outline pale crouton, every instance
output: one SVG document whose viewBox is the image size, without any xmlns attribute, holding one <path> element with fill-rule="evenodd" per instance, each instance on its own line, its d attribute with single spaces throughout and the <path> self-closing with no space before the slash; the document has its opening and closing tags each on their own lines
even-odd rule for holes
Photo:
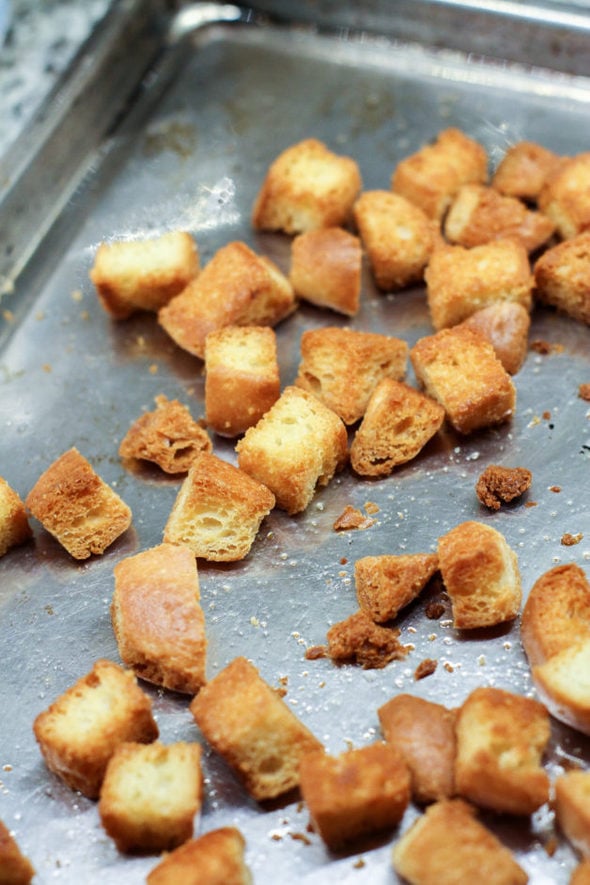
<svg viewBox="0 0 590 885">
<path fill-rule="evenodd" d="M 201 689 L 190 705 L 190 709 L 201 732 L 213 747 L 235 771 L 250 794 L 258 801 L 268 800 L 284 794 L 299 785 L 299 763 L 306 753 L 322 749 L 322 745 L 295 715 L 278 694 L 264 681 L 255 667 L 243 657 L 237 657 Z"/>
<path fill-rule="evenodd" d="M 254 427 L 250 428 L 236 446 L 240 468 L 270 489 L 275 496 L 277 506 L 291 514 L 303 511 L 311 501 L 317 488 L 327 485 L 337 471 L 344 467 L 348 457 L 348 444 L 346 428 L 341 419 L 315 396 L 295 386 L 288 386 L 266 414 Z"/>
<path fill-rule="evenodd" d="M 332 851 L 340 850 L 362 837 L 393 829 L 401 820 L 410 800 L 410 775 L 402 756 L 394 747 L 384 742 L 378 742 L 359 748 L 351 749 L 336 756 L 320 752 L 306 754 L 300 762 L 300 786 L 303 799 L 307 805 L 313 827 Z"/>
<path fill-rule="evenodd" d="M 378 709 L 378 717 L 383 735 L 387 741 L 392 743 L 402 755 L 410 771 L 412 799 L 421 804 L 426 804 L 454 796 L 454 771 L 456 751 L 455 724 L 456 712 L 438 704 L 407 694 L 397 694 Z"/>
<path fill-rule="evenodd" d="M 378 190 L 364 192 L 354 205 L 354 218 L 368 256 L 370 266 L 377 286 L 384 291 L 394 291 L 422 281 L 425 267 L 440 236 L 438 224 L 426 215 L 422 209 L 403 196 L 389 191 Z"/>
<path fill-rule="evenodd" d="M 347 316 L 354 316 L 358 311 L 360 305 L 361 285 L 362 251 L 359 238 L 340 227 L 311 230 L 297 236 L 292 240 L 291 250 L 290 281 L 297 297 L 322 308 L 327 308 Z"/>
<path fill-rule="evenodd" d="M 463 324 L 482 333 L 491 343 L 495 353 L 506 371 L 513 376 L 518 372 L 525 360 L 528 350 L 528 338 L 531 320 L 529 310 L 519 303 L 510 301 L 498 301 L 478 310 L 463 321 Z"/>
<path fill-rule="evenodd" d="M 362 421 L 354 436 L 350 449 L 350 462 L 354 471 L 363 476 L 387 476 L 398 466 L 413 459 L 439 430 L 445 420 L 445 409 L 437 401 L 404 383 L 390 378 L 384 378 L 376 386 L 370 398 Z"/>
<path fill-rule="evenodd" d="M 526 250 L 520 243 L 509 239 L 499 239 L 468 249 L 461 246 L 445 245 L 435 249 L 425 273 L 428 307 L 433 327 L 437 330 L 456 325 L 478 310 L 495 302 L 509 301 L 521 304 L 529 311 L 532 305 L 533 279 Z"/>
<path fill-rule="evenodd" d="M 571 770 L 556 778 L 554 786 L 555 790 L 554 808 L 558 825 L 569 841 L 582 856 L 590 859 L 590 770 L 579 771 Z"/>
<path fill-rule="evenodd" d="M 198 249 L 192 237 L 187 232 L 173 231 L 162 236 L 141 240 L 104 243 L 98 247 L 90 277 L 96 288 L 101 304 L 110 315 L 117 319 L 125 319 L 137 310 L 157 311 L 182 290 L 198 275 L 200 267 Z"/>
<path fill-rule="evenodd" d="M 22 544 L 32 537 L 32 530 L 29 523 L 24 503 L 16 491 L 10 486 L 6 480 L 0 477 L 0 557 L 13 547 Z"/>
<path fill-rule="evenodd" d="M 147 885 L 211 885 L 252 885 L 253 879 L 244 861 L 245 840 L 239 830 L 233 827 L 224 827 L 209 832 L 184 844 L 170 853 L 165 855 L 158 865 L 147 875 Z"/>
<path fill-rule="evenodd" d="M 377 623 L 382 623 L 395 618 L 400 610 L 414 600 L 419 595 L 438 568 L 438 558 L 436 554 L 419 554 L 414 554 L 365 556 L 356 560 L 354 566 L 355 587 L 359 606 L 370 614 L 371 618 Z"/>
<path fill-rule="evenodd" d="M 372 393 L 381 379 L 387 377 L 401 380 L 405 375 L 409 348 L 404 340 L 382 334 L 335 327 L 323 327 L 304 331 L 300 341 L 301 357 L 295 385 L 311 392 L 342 419 L 348 425 L 355 423 L 363 416 Z"/>
<path fill-rule="evenodd" d="M 392 175 L 391 186 L 394 192 L 403 196 L 421 208 L 432 219 L 440 221 L 461 185 L 472 182 L 485 183 L 488 177 L 488 158 L 484 147 L 457 128 L 449 128 L 440 132 L 433 143 L 424 146 L 415 153 L 402 160 L 397 166 Z"/>
<path fill-rule="evenodd" d="M 442 405 L 449 421 L 457 431 L 463 434 L 505 422 L 511 418 L 516 406 L 516 389 L 510 377 L 495 354 L 493 347 L 480 332 L 460 325 L 450 329 L 444 329 L 433 335 L 419 339 L 410 351 L 410 358 L 417 378 L 428 394 Z"/>
<path fill-rule="evenodd" d="M 534 266 L 535 296 L 537 300 L 554 307 L 578 321 L 590 325 L 590 287 L 588 283 L 590 276 L 590 230 L 573 237 L 547 250 L 537 261 Z"/>
<path fill-rule="evenodd" d="M 351 215 L 352 206 L 361 188 L 361 176 L 357 163 L 351 158 L 335 154 L 322 142 L 314 138 L 309 138 L 287 148 L 270 165 L 253 207 L 252 222 L 254 228 L 262 230 L 281 230 L 291 235 L 315 229 L 346 225 Z"/>
<path fill-rule="evenodd" d="M 158 737 L 158 728 L 153 718 L 151 700 L 137 685 L 134 674 L 107 660 L 98 660 L 88 674 L 80 679 L 35 718 L 33 729 L 47 767 L 61 778 L 72 788 L 91 798 L 97 798 L 108 762 L 118 745 L 127 741 L 149 743 Z"/>
<path fill-rule="evenodd" d="M 405 646 L 399 641 L 400 630 L 385 627 L 375 623 L 369 613 L 363 609 L 359 610 L 343 620 L 334 624 L 327 632 L 327 655 L 337 664 L 350 663 L 358 664 L 365 669 L 381 669 L 394 660 L 403 660 L 410 651 L 410 646 Z"/>
<path fill-rule="evenodd" d="M 531 671 L 535 687 L 540 698 L 552 715 L 557 719 L 590 736 L 590 640 L 585 637 L 571 646 L 564 648 L 551 656 L 543 663 L 532 666 Z"/>
<path fill-rule="evenodd" d="M 100 555 L 130 526 L 132 518 L 131 510 L 113 490 L 98 475 L 83 455 L 74 447 L 62 455 L 47 468 L 26 497 L 25 504 L 32 514 L 43 526 L 75 559 L 81 560 L 89 557 L 93 554 Z"/>
<path fill-rule="evenodd" d="M 158 322 L 180 347 L 199 357 L 204 358 L 206 337 L 208 333 L 230 325 L 252 325 L 273 326 L 292 312 L 296 306 L 294 293 L 288 280 L 270 259 L 256 253 L 243 242 L 235 241 L 220 248 L 195 280 L 158 312 Z"/>
<path fill-rule="evenodd" d="M 457 752 L 455 770 L 456 789 L 458 794 L 477 805 L 497 812 L 524 815 L 532 814 L 549 799 L 549 778 L 542 766 L 542 756 L 550 737 L 549 716 L 544 706 L 536 700 L 493 687 L 480 687 L 471 692 L 458 711 L 456 723 Z"/>
<path fill-rule="evenodd" d="M 590 228 L 590 152 L 585 152 L 570 158 L 564 158 L 549 172 L 538 198 L 539 208 L 554 221 L 559 236 L 563 239 L 569 239 Z"/>
<path fill-rule="evenodd" d="M 442 800 L 429 806 L 426 811 L 402 836 L 393 849 L 392 859 L 394 870 L 411 885 L 452 885 L 482 881 L 489 885 L 526 885 L 528 878 L 526 873 L 518 864 L 509 849 L 504 846 L 493 833 L 478 820 L 472 807 L 460 799 Z"/>
<path fill-rule="evenodd" d="M 195 460 L 179 491 L 165 526 L 163 537 L 164 542 L 185 545 L 190 548 L 195 556 L 211 561 L 235 561 L 247 557 L 263 519 L 268 515 L 275 505 L 275 497 L 267 487 L 242 470 L 212 454 L 204 453 Z"/>
<path fill-rule="evenodd" d="M 168 689 L 195 695 L 205 682 L 206 644 L 204 615 L 199 602 L 200 593 L 196 562 L 193 552 L 186 547 L 165 543 L 122 560 L 114 568 L 115 587 L 111 605 L 111 618 L 120 656 L 124 664 L 134 670 L 137 676 Z"/>
<path fill-rule="evenodd" d="M 192 837 L 195 816 L 201 808 L 202 794 L 201 749 L 199 744 L 180 742 L 165 746 L 159 742 L 148 744 L 126 742 L 117 747 L 108 763 L 101 789 L 98 809 L 101 823 L 120 851 L 125 853 L 144 852 L 157 853 L 175 848 Z"/>
<path fill-rule="evenodd" d="M 119 454 L 121 458 L 143 460 L 155 463 L 165 472 L 171 474 L 186 473 L 198 452 L 212 452 L 212 443 L 205 429 L 193 419 L 188 408 L 177 400 L 169 400 L 163 395 L 155 396 L 156 410 L 145 413 L 132 424 L 119 446 Z"/>
<path fill-rule="evenodd" d="M 469 184 L 461 187 L 453 200 L 444 222 L 444 235 L 450 242 L 469 248 L 484 244 L 494 240 L 508 238 L 516 240 L 530 253 L 538 249 L 548 241 L 555 231 L 555 223 L 545 214 L 528 209 L 519 199 L 501 194 L 494 188 L 476 184 Z"/>
<path fill-rule="evenodd" d="M 550 150 L 536 143 L 527 141 L 519 141 L 507 149 L 492 178 L 492 186 L 505 195 L 520 198 L 526 201 L 536 201 L 548 175 L 559 163 L 561 158 Z"/>
<path fill-rule="evenodd" d="M 269 327 L 257 326 L 229 326 L 208 334 L 205 343 L 205 415 L 207 423 L 216 433 L 226 436 L 237 436 L 256 423 L 280 396 L 280 381 L 275 331 Z"/>
<path fill-rule="evenodd" d="M 29 860 L 22 853 L 16 841 L 2 821 L 0 821 L 0 885 L 29 885 L 35 874 L 35 870 Z"/>
<path fill-rule="evenodd" d="M 439 567 L 446 590 L 451 600 L 454 626 L 460 629 L 469 629 L 492 626 L 515 618 L 519 612 L 522 596 L 521 581 L 517 556 L 501 533 L 489 525 L 474 521 L 465 521 L 438 538 L 438 553 Z"/>
</svg>

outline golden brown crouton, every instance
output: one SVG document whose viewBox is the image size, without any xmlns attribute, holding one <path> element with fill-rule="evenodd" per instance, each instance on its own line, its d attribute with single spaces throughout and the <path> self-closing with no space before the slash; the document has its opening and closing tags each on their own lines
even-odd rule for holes
<svg viewBox="0 0 590 885">
<path fill-rule="evenodd" d="M 90 272 L 90 277 L 96 288 L 101 304 L 110 315 L 117 319 L 125 319 L 137 310 L 157 311 L 182 290 L 198 275 L 200 267 L 198 250 L 192 237 L 186 232 L 174 231 L 158 237 L 143 240 L 107 243 L 101 244 L 97 251 L 94 265 Z"/>
<path fill-rule="evenodd" d="M 307 805 L 313 826 L 331 850 L 339 850 L 362 837 L 393 829 L 400 821 L 410 800 L 410 776 L 403 758 L 394 747 L 384 742 L 378 742 L 361 748 L 351 749 L 334 757 L 320 751 L 306 754 L 300 762 L 300 785 L 303 799 Z"/>
<path fill-rule="evenodd" d="M 256 326 L 229 326 L 207 335 L 205 345 L 205 414 L 207 423 L 216 433 L 226 436 L 237 436 L 256 423 L 280 396 L 280 381 L 275 332 L 270 327 Z"/>
<path fill-rule="evenodd" d="M 578 321 L 590 325 L 590 231 L 575 236 L 546 251 L 537 261 L 534 266 L 535 296 L 539 301 L 553 306 Z"/>
<path fill-rule="evenodd" d="M 559 236 L 563 239 L 569 239 L 579 234 L 590 227 L 590 152 L 585 152 L 570 158 L 564 158 L 549 172 L 538 198 L 539 208 L 554 221 Z"/>
<path fill-rule="evenodd" d="M 369 400 L 363 420 L 356 432 L 350 448 L 350 462 L 355 472 L 363 476 L 385 476 L 390 474 L 394 468 L 413 459 L 439 430 L 445 420 L 445 410 L 437 401 L 404 383 L 390 378 L 384 378 L 376 386 Z"/>
<path fill-rule="evenodd" d="M 348 458 L 348 443 L 345 425 L 337 415 L 313 395 L 295 386 L 286 387 L 278 400 L 256 425 L 248 430 L 236 446 L 240 468 L 270 489 L 275 496 L 277 506 L 292 514 L 305 510 L 315 494 L 316 488 L 327 485 L 337 471 L 343 468 Z"/>
<path fill-rule="evenodd" d="M 357 163 L 351 158 L 335 154 L 317 139 L 309 138 L 291 146 L 282 152 L 270 166 L 254 204 L 252 215 L 252 225 L 258 230 L 282 230 L 290 235 L 315 229 L 346 225 L 350 217 L 353 204 L 361 188 L 361 177 Z"/>
<path fill-rule="evenodd" d="M 571 770 L 555 779 L 555 800 L 554 805 L 557 823 L 568 840 L 583 857 L 590 859 L 590 772 L 586 770 L 575 771 Z"/>
<path fill-rule="evenodd" d="M 529 311 L 520 303 L 508 301 L 499 301 L 491 304 L 477 311 L 464 320 L 463 324 L 483 334 L 491 343 L 495 353 L 506 371 L 512 375 L 517 373 L 525 360 L 528 350 L 528 337 L 531 319 Z"/>
<path fill-rule="evenodd" d="M 405 376 L 409 348 L 405 341 L 391 336 L 336 327 L 323 327 L 304 331 L 301 337 L 301 360 L 294 384 L 312 393 L 337 414 L 348 425 L 355 423 L 363 416 L 372 393 L 381 379 L 387 377 L 400 380 Z"/>
<path fill-rule="evenodd" d="M 32 531 L 28 521 L 25 505 L 16 491 L 10 487 L 7 481 L 0 477 L 0 556 L 4 555 L 10 548 L 22 544 L 32 536 Z"/>
<path fill-rule="evenodd" d="M 262 521 L 276 505 L 274 495 L 266 486 L 235 466 L 212 454 L 202 453 L 194 462 L 179 491 L 165 526 L 163 537 L 164 542 L 185 545 L 190 548 L 195 556 L 211 561 L 234 561 L 242 559 L 248 555 Z"/>
<path fill-rule="evenodd" d="M 399 611 L 419 595 L 438 568 L 438 558 L 436 554 L 419 554 L 365 556 L 355 561 L 354 570 L 356 591 L 359 606 L 370 614 L 371 618 L 377 623 L 383 623 L 396 617 Z"/>
<path fill-rule="evenodd" d="M 200 592 L 195 558 L 193 552 L 186 547 L 165 543 L 122 560 L 114 568 L 115 587 L 111 607 L 111 618 L 120 656 L 125 665 L 133 669 L 137 676 L 171 690 L 196 694 L 205 681 L 206 643 L 204 616 L 199 602 Z"/>
<path fill-rule="evenodd" d="M 514 413 L 516 402 L 516 389 L 510 377 L 495 354 L 493 347 L 481 333 L 460 325 L 449 329 L 444 329 L 433 335 L 419 339 L 409 353 L 417 379 L 424 387 L 427 394 L 439 402 L 445 410 L 447 418 L 457 431 L 464 434 L 508 421 Z"/>
<path fill-rule="evenodd" d="M 533 813 L 549 799 L 549 777 L 541 765 L 542 756 L 550 737 L 549 716 L 545 707 L 536 700 L 493 687 L 480 687 L 471 692 L 457 713 L 456 729 L 457 749 L 455 776 L 457 793 L 478 806 L 503 813 L 526 815 Z"/>
<path fill-rule="evenodd" d="M 590 640 L 585 637 L 552 655 L 543 663 L 533 666 L 531 670 L 534 684 L 539 697 L 553 716 L 585 734 L 590 735 L 590 687 L 585 676 L 590 670 Z"/>
<path fill-rule="evenodd" d="M 16 841 L 2 821 L 0 821 L 0 885 L 28 885 L 35 875 L 35 871 L 29 860 L 22 854 Z"/>
<path fill-rule="evenodd" d="M 432 219 L 441 220 L 453 197 L 461 185 L 472 182 L 486 183 L 488 175 L 488 159 L 485 149 L 477 142 L 466 135 L 460 129 L 450 128 L 440 132 L 433 144 L 425 145 L 414 154 L 401 161 L 392 174 L 391 185 L 394 192 L 403 196 L 421 208 Z"/>
<path fill-rule="evenodd" d="M 199 744 L 180 742 L 165 746 L 159 742 L 148 744 L 126 742 L 117 747 L 109 761 L 101 789 L 98 809 L 102 825 L 119 850 L 124 853 L 145 852 L 157 853 L 173 849 L 192 837 L 194 818 L 201 806 L 202 796 L 201 750 Z"/>
<path fill-rule="evenodd" d="M 298 719 L 277 693 L 264 681 L 255 667 L 243 657 L 238 657 L 217 674 L 199 693 L 189 707 L 200 730 L 212 746 L 234 770 L 252 796 L 259 801 L 275 798 L 299 785 L 299 764 L 305 753 L 322 749 L 322 745 Z"/>
<path fill-rule="evenodd" d="M 354 205 L 354 216 L 377 286 L 384 291 L 394 291 L 422 281 L 425 268 L 436 243 L 441 236 L 437 223 L 430 219 L 421 208 L 399 194 L 389 191 L 379 190 L 364 192 Z"/>
<path fill-rule="evenodd" d="M 130 527 L 132 517 L 131 510 L 122 500 L 98 475 L 83 455 L 74 447 L 63 454 L 46 469 L 27 496 L 25 503 L 34 517 L 39 520 L 47 531 L 76 559 L 85 559 L 94 554 L 99 555 Z"/>
<path fill-rule="evenodd" d="M 166 473 L 174 474 L 187 472 L 197 453 L 212 451 L 212 443 L 205 429 L 193 419 L 188 408 L 177 400 L 169 400 L 163 395 L 159 395 L 155 398 L 156 410 L 144 414 L 133 423 L 122 440 L 119 449 L 119 456 L 124 459 L 146 460 L 155 463 Z"/>
<path fill-rule="evenodd" d="M 437 330 L 456 325 L 478 310 L 495 302 L 508 301 L 522 304 L 527 310 L 531 309 L 533 281 L 527 253 L 521 244 L 509 239 L 500 239 L 469 249 L 459 246 L 441 246 L 434 251 L 425 273 L 428 306 L 433 327 Z"/>
<path fill-rule="evenodd" d="M 550 150 L 536 143 L 528 141 L 520 141 L 509 147 L 493 175 L 492 184 L 497 190 L 506 195 L 529 201 L 536 201 L 548 175 L 559 163 L 561 158 Z"/>
<path fill-rule="evenodd" d="M 206 334 L 230 325 L 251 325 L 274 326 L 295 309 L 295 298 L 291 285 L 275 264 L 266 257 L 255 253 L 244 243 L 237 241 L 227 244 L 218 250 L 196 279 L 159 311 L 158 321 L 178 345 L 192 354 L 204 358 Z"/>
<path fill-rule="evenodd" d="M 245 841 L 240 831 L 233 827 L 224 827 L 210 832 L 189 841 L 165 856 L 160 862 L 147 876 L 147 885 L 212 885 L 252 885 L 253 879 L 244 861 Z"/>
<path fill-rule="evenodd" d="M 149 743 L 158 737 L 158 728 L 153 718 L 151 700 L 137 685 L 134 674 L 107 660 L 98 660 L 88 674 L 80 679 L 36 717 L 33 728 L 47 767 L 64 780 L 67 785 L 90 798 L 97 798 L 108 762 L 117 746 L 126 741 Z"/>
<path fill-rule="evenodd" d="M 456 712 L 441 705 L 407 694 L 399 694 L 392 698 L 377 710 L 383 736 L 396 747 L 402 755 L 410 771 L 411 777 L 412 798 L 418 803 L 425 804 L 454 796 L 454 771 L 456 751 L 455 726 Z"/>
<path fill-rule="evenodd" d="M 359 311 L 361 287 L 362 251 L 359 238 L 341 228 L 333 227 L 307 231 L 295 237 L 292 242 L 291 251 L 290 281 L 297 296 L 319 307 L 327 308 L 348 316 L 353 316 Z"/>
<path fill-rule="evenodd" d="M 435 803 L 428 808 L 423 816 L 416 821 L 394 846 L 392 860 L 395 871 L 412 885 L 454 885 L 484 881 L 489 885 L 526 885 L 528 878 L 526 873 L 517 863 L 512 854 L 489 829 L 476 819 L 474 809 L 459 798 Z"/>
<path fill-rule="evenodd" d="M 327 655 L 337 663 L 355 663 L 366 669 L 381 669 L 394 660 L 403 660 L 410 651 L 410 646 L 404 646 L 399 642 L 400 630 L 377 625 L 365 610 L 361 609 L 342 621 L 336 623 L 327 631 Z"/>
<path fill-rule="evenodd" d="M 497 530 L 486 524 L 474 521 L 462 522 L 438 539 L 439 567 L 446 590 L 451 600 L 454 626 L 460 629 L 469 629 L 492 626 L 517 617 L 522 597 L 521 581 L 516 553 L 509 546 L 504 536 Z"/>
</svg>

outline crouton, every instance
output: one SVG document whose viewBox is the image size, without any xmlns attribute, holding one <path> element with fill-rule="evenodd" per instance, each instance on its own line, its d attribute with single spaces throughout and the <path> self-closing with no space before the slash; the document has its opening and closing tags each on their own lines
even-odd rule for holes
<svg viewBox="0 0 590 885">
<path fill-rule="evenodd" d="M 497 168 L 492 178 L 492 186 L 501 193 L 527 201 L 536 201 L 548 175 L 559 163 L 561 158 L 550 150 L 536 143 L 528 141 L 519 141 L 508 148 Z"/>
<path fill-rule="evenodd" d="M 587 282 L 590 277 L 590 230 L 571 238 L 547 250 L 537 261 L 534 266 L 535 296 L 538 301 L 552 306 L 577 321 L 590 325 L 590 287 Z"/>
<path fill-rule="evenodd" d="M 571 770 L 557 777 L 554 784 L 555 792 L 554 806 L 558 825 L 568 840 L 583 857 L 590 859 L 590 772 L 586 770 Z"/>
<path fill-rule="evenodd" d="M 532 666 L 531 670 L 533 681 L 539 697 L 554 717 L 582 733 L 590 735 L 590 681 L 587 676 L 590 671 L 590 640 L 585 637 L 568 647 L 562 649 L 551 656 L 545 662 Z"/>
<path fill-rule="evenodd" d="M 157 311 L 187 286 L 189 282 L 198 276 L 200 268 L 198 249 L 192 237 L 187 232 L 173 231 L 161 236 L 140 240 L 104 243 L 99 246 L 90 275 L 103 308 L 115 319 L 125 319 L 138 310 Z"/>
<path fill-rule="evenodd" d="M 239 830 L 233 827 L 224 827 L 209 832 L 184 844 L 170 853 L 165 855 L 158 865 L 148 874 L 146 882 L 150 885 L 207 885 L 252 885 L 253 879 L 244 861 L 245 840 Z"/>
<path fill-rule="evenodd" d="M 350 317 L 357 313 L 360 305 L 361 287 L 362 252 L 360 241 L 358 237 L 341 228 L 336 227 L 311 230 L 294 237 L 291 246 L 291 261 L 289 278 L 296 296 L 321 308 L 327 308 Z"/>
<path fill-rule="evenodd" d="M 565 240 L 578 235 L 590 227 L 590 151 L 568 158 L 563 158 L 549 173 L 539 194 L 538 201 L 539 208 L 554 221 L 558 235 Z"/>
<path fill-rule="evenodd" d="M 258 230 L 281 230 L 288 234 L 296 234 L 319 228 L 345 226 L 350 218 L 353 204 L 361 188 L 361 176 L 357 163 L 351 158 L 335 154 L 322 142 L 314 138 L 309 138 L 287 148 L 270 165 L 252 210 L 252 225 Z"/>
<path fill-rule="evenodd" d="M 584 859 L 575 867 L 569 880 L 569 885 L 590 885 L 590 859 Z"/>
<path fill-rule="evenodd" d="M 354 566 L 355 587 L 359 606 L 370 614 L 371 618 L 377 623 L 383 623 L 396 617 L 399 611 L 417 597 L 437 570 L 438 566 L 438 558 L 436 554 L 416 554 L 366 556 L 356 560 Z"/>
<path fill-rule="evenodd" d="M 34 733 L 47 767 L 73 789 L 79 791 L 89 798 L 97 798 L 109 760 L 118 745 L 126 741 L 149 743 L 158 738 L 158 728 L 153 718 L 151 700 L 137 685 L 134 674 L 107 660 L 97 660 L 91 671 L 68 689 L 34 720 Z"/>
<path fill-rule="evenodd" d="M 278 694 L 262 679 L 256 667 L 242 656 L 232 661 L 207 684 L 191 702 L 190 709 L 199 728 L 206 739 L 234 770 L 250 794 L 258 801 L 272 799 L 289 791 L 299 785 L 299 764 L 305 753 L 322 749 L 322 745 L 295 715 Z"/>
<path fill-rule="evenodd" d="M 5 885 L 29 885 L 35 874 L 35 870 L 28 858 L 23 855 L 17 843 L 4 823 L 0 820 L 0 884 Z"/>
<path fill-rule="evenodd" d="M 483 334 L 491 344 L 497 357 L 507 372 L 512 375 L 517 374 L 525 360 L 528 350 L 528 338 L 531 320 L 529 311 L 520 303 L 509 301 L 498 301 L 476 311 L 461 323 Z"/>
<path fill-rule="evenodd" d="M 10 486 L 6 480 L 0 477 L 0 557 L 13 547 L 25 543 L 32 535 L 32 530 L 29 523 L 24 503 L 16 491 Z"/>
</svg>

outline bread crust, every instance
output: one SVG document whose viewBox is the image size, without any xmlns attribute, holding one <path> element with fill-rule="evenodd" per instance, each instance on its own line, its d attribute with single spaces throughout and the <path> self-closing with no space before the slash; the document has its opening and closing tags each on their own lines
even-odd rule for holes
<svg viewBox="0 0 590 885">
<path fill-rule="evenodd" d="M 189 841 L 165 856 L 160 862 L 147 876 L 146 885 L 205 885 L 252 885 L 253 879 L 244 861 L 245 839 L 236 827 L 224 827 L 210 832 Z"/>
<path fill-rule="evenodd" d="M 428 582 L 438 569 L 438 556 L 434 554 L 416 554 L 366 556 L 356 560 L 354 566 L 355 584 L 358 602 L 361 608 L 365 609 L 376 623 L 382 623 L 394 619 L 401 609 L 417 598 Z"/>
<path fill-rule="evenodd" d="M 323 308 L 327 308 L 350 317 L 357 313 L 360 305 L 361 289 L 362 250 L 359 237 L 338 227 L 311 230 L 294 237 L 291 246 L 291 259 L 289 279 L 297 297 Z"/>
</svg>

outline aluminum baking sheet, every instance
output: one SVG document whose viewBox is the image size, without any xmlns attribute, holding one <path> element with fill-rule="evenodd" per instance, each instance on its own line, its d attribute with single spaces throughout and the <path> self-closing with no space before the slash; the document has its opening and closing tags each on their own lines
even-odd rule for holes
<svg viewBox="0 0 590 885">
<path fill-rule="evenodd" d="M 34 717 L 102 657 L 119 660 L 109 615 L 115 563 L 158 543 L 180 482 L 151 471 L 127 472 L 116 455 L 129 424 L 162 393 L 187 403 L 196 417 L 203 415 L 203 363 L 177 348 L 149 315 L 115 323 L 101 310 L 87 275 L 99 242 L 187 228 L 195 235 L 204 263 L 229 240 L 241 239 L 289 270 L 289 238 L 252 231 L 249 211 L 268 165 L 284 147 L 311 135 L 359 161 L 365 188 L 386 188 L 396 163 L 448 126 L 458 126 L 486 145 L 493 165 L 518 138 L 537 141 L 564 155 L 584 151 L 589 143 L 589 82 L 581 77 L 481 60 L 375 36 L 264 24 L 218 24 L 187 34 L 188 10 L 120 125 L 100 143 L 92 164 L 52 230 L 3 301 L 0 411 L 0 472 L 24 498 L 44 468 L 74 444 L 133 509 L 133 527 L 101 557 L 77 563 L 35 522 L 34 540 L 0 559 L 1 703 L 0 740 L 0 814 L 34 864 L 39 883 L 141 883 L 157 859 L 123 857 L 100 827 L 96 804 L 73 792 L 45 769 L 31 730 Z M 323 642 L 330 625 L 355 611 L 354 560 L 368 554 L 434 551 L 438 536 L 465 519 L 478 519 L 500 530 L 518 554 L 525 594 L 542 573 L 557 563 L 574 562 L 589 568 L 590 530 L 587 500 L 590 441 L 589 406 L 577 396 L 579 383 L 590 381 L 589 329 L 540 307 L 534 311 L 531 338 L 550 342 L 549 354 L 530 352 L 517 378 L 517 413 L 509 425 L 463 438 L 445 430 L 413 461 L 380 481 L 361 480 L 345 469 L 298 517 L 272 512 L 246 560 L 230 565 L 198 564 L 209 644 L 207 669 L 210 678 L 239 653 L 248 656 L 271 685 L 287 680 L 286 702 L 334 754 L 379 738 L 377 708 L 400 690 L 455 706 L 477 685 L 492 685 L 533 695 L 529 670 L 520 646 L 518 623 L 468 636 L 453 630 L 449 618 L 427 620 L 421 599 L 400 617 L 402 639 L 415 647 L 407 659 L 375 671 L 305 659 L 306 648 Z M 240 827 L 247 841 L 247 861 L 257 883 L 395 883 L 389 859 L 395 833 L 342 854 L 331 854 L 308 828 L 308 813 L 296 797 L 263 806 L 251 801 L 223 762 L 207 748 L 204 755 L 205 799 L 197 833 L 229 823 Z M 329 324 L 390 333 L 412 343 L 431 331 L 422 287 L 387 296 L 378 293 L 365 269 L 361 310 L 352 320 L 305 305 L 277 328 L 283 385 L 295 379 L 302 331 Z M 514 852 L 534 883 L 566 883 L 576 858 L 555 828 L 549 807 L 527 820 L 483 816 Z M 480 506 L 473 491 L 479 473 L 491 462 L 532 470 L 531 508 L 516 503 L 493 514 Z M 186 698 L 148 686 L 163 740 L 199 740 Z M 590 764 L 590 745 L 584 737 L 556 723 L 546 764 L 553 775 L 570 763 Z M 368 501 L 379 507 L 373 527 L 337 534 L 332 523 L 348 503 L 362 510 Z M 436 673 L 416 682 L 413 671 L 425 657 L 439 661 Z M 235 462 L 233 443 L 215 438 L 216 454 Z M 575 547 L 560 544 L 565 532 L 584 535 Z M 406 830 L 418 812 L 410 807 L 399 829 Z"/>
</svg>

